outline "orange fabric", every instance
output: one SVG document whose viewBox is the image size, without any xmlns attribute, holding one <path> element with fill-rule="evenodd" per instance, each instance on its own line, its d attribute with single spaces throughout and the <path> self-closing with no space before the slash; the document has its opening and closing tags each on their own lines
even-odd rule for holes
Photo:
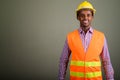
<svg viewBox="0 0 120 80">
<path fill-rule="evenodd" d="M 98 71 L 102 70 L 99 68 L 101 67 L 96 66 L 98 67 L 89 67 L 77 66 L 72 66 L 71 64 L 70 69 L 71 71 L 80 72 L 84 72 L 84 67 L 86 70 L 86 72 L 91 72 L 91 70 Z"/>
<path fill-rule="evenodd" d="M 69 47 L 71 49 L 72 53 L 71 60 L 78 61 L 82 61 L 87 62 L 98 61 L 96 62 L 100 61 L 100 60 L 99 56 L 102 51 L 102 50 L 104 43 L 104 34 L 96 30 L 93 31 L 93 33 L 90 43 L 86 52 L 85 52 L 83 47 L 81 38 L 79 34 L 78 30 L 76 30 L 68 34 L 67 38 Z M 90 72 L 101 71 L 101 66 L 88 67 L 82 66 L 76 66 L 70 65 L 70 71 L 79 72 L 85 72 L 83 73 Z M 69 79 L 73 80 L 102 80 L 102 76 L 99 77 L 85 78 L 84 79 L 79 77 L 79 79 L 78 78 L 78 77 L 73 76 L 69 76 L 72 77 Z"/>
</svg>

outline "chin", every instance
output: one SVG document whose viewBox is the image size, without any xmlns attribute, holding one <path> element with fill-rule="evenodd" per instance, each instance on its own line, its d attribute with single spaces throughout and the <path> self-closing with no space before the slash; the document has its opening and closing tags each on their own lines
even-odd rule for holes
<svg viewBox="0 0 120 80">
<path fill-rule="evenodd" d="M 83 25 L 83 27 L 89 27 L 89 25 Z"/>
<path fill-rule="evenodd" d="M 90 27 L 90 24 L 81 24 L 81 26 L 85 28 Z"/>
</svg>

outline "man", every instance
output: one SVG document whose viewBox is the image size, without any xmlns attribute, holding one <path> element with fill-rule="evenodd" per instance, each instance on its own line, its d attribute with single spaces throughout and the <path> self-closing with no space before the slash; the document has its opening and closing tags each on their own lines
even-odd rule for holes
<svg viewBox="0 0 120 80">
<path fill-rule="evenodd" d="M 65 43 L 62 53 L 61 58 L 60 56 L 59 73 L 59 80 L 65 80 L 65 78 L 67 67 L 69 60 L 70 55 L 71 55 L 70 68 L 70 80 L 102 80 L 101 64 L 101 62 L 104 69 L 106 77 L 106 80 L 114 80 L 114 72 L 111 63 L 108 48 L 107 44 L 106 39 L 103 33 L 92 28 L 91 23 L 93 19 L 95 13 L 95 9 L 93 7 L 89 2 L 85 1 L 78 6 L 78 7 L 76 11 L 77 17 L 77 18 L 80 22 L 80 28 L 68 34 Z"/>
</svg>

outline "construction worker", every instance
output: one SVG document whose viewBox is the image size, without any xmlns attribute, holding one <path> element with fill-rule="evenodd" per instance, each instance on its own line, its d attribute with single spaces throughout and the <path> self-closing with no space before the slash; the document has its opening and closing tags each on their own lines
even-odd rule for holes
<svg viewBox="0 0 120 80">
<path fill-rule="evenodd" d="M 103 33 L 94 29 L 91 24 L 92 21 L 96 10 L 93 7 L 88 1 L 85 1 L 81 3 L 76 10 L 77 19 L 80 23 L 80 27 L 72 32 L 70 32 L 67 36 L 62 53 L 61 58 L 60 56 L 59 73 L 59 80 L 65 80 L 65 78 L 67 67 L 69 60 L 70 55 L 71 55 L 70 64 L 70 80 L 102 80 L 101 63 L 105 72 L 106 80 L 114 80 L 114 73 L 110 59 L 110 57 L 109 53 L 106 39 Z"/>
</svg>

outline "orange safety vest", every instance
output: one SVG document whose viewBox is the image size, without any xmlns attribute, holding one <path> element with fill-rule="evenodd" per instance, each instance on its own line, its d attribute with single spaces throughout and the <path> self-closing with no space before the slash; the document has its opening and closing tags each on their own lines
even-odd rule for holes
<svg viewBox="0 0 120 80">
<path fill-rule="evenodd" d="M 96 30 L 93 30 L 93 34 L 89 45 L 87 51 L 85 52 L 83 47 L 81 38 L 79 34 L 79 31 L 77 30 L 74 31 L 68 34 L 67 38 L 68 42 L 68 45 L 72 52 L 71 54 L 72 54 L 71 58 L 70 67 L 70 80 L 102 80 L 101 65 L 100 59 L 99 56 L 102 51 L 102 50 L 104 43 L 104 35 L 103 33 Z"/>
</svg>

